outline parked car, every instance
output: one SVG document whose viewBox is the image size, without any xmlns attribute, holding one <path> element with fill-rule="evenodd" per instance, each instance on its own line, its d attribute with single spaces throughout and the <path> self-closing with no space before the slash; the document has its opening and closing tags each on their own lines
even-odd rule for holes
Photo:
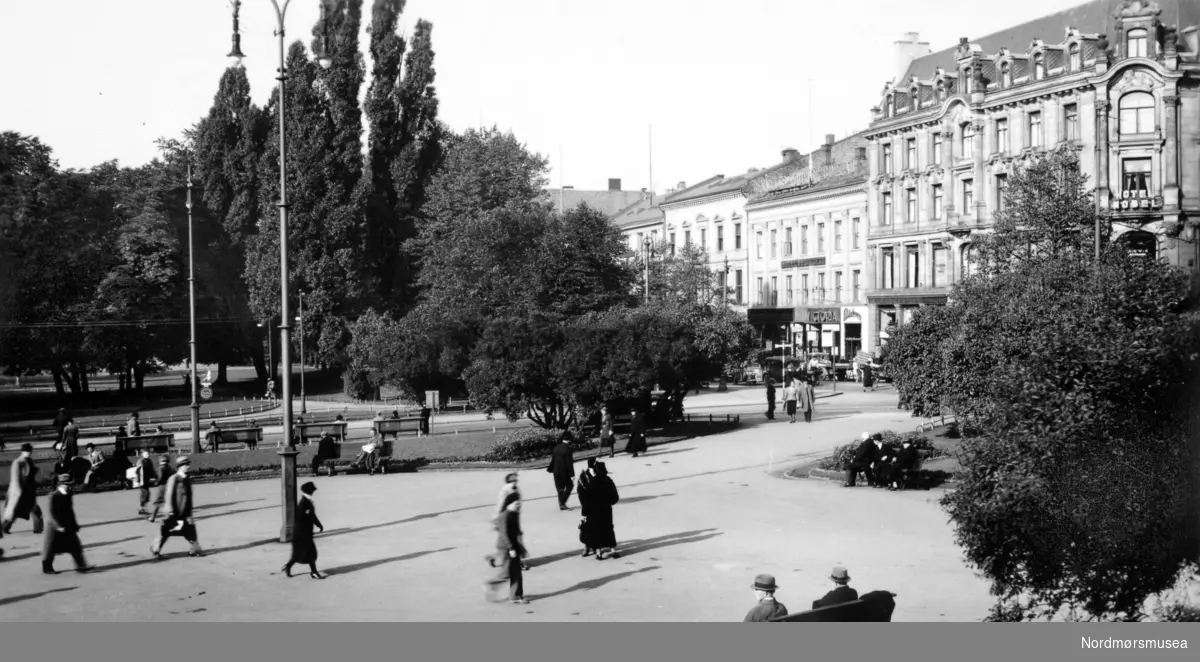
<svg viewBox="0 0 1200 662">
<path fill-rule="evenodd" d="M 741 381 L 751 384 L 756 384 L 764 382 L 764 370 L 762 366 L 755 364 L 747 364 L 743 367 Z"/>
</svg>

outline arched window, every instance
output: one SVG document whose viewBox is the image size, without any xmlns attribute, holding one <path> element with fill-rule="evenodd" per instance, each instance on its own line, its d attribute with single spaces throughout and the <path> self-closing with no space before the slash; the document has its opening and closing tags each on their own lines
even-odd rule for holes
<svg viewBox="0 0 1200 662">
<path fill-rule="evenodd" d="M 1155 101 L 1153 96 L 1146 92 L 1133 92 L 1125 95 L 1120 99 L 1119 111 L 1120 134 L 1124 135 L 1145 134 L 1153 133 L 1155 129 Z"/>
<path fill-rule="evenodd" d="M 1141 257 L 1150 260 L 1157 259 L 1157 237 L 1149 232 L 1136 230 L 1121 234 L 1115 242 L 1123 248 L 1133 257 Z"/>
<path fill-rule="evenodd" d="M 1072 44 L 1069 48 L 1069 62 L 1068 66 L 1070 71 L 1079 71 L 1082 67 L 1079 44 Z"/>
<path fill-rule="evenodd" d="M 1041 54 L 1035 55 L 1034 68 L 1034 80 L 1042 80 L 1045 76 L 1044 56 Z"/>
<path fill-rule="evenodd" d="M 1147 57 L 1147 31 L 1144 29 L 1133 29 L 1128 32 L 1127 37 L 1127 44 L 1126 57 Z"/>
<path fill-rule="evenodd" d="M 1001 85 L 1004 89 L 1012 86 L 1012 77 L 1009 63 L 1005 62 L 1001 68 Z"/>
</svg>

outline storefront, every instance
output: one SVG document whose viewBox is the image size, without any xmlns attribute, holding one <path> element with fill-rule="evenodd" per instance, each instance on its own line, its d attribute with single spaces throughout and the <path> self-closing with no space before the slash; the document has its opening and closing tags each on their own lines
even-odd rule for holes
<svg viewBox="0 0 1200 662">
<path fill-rule="evenodd" d="M 828 353 L 836 360 L 851 358 L 864 347 L 863 332 L 867 306 L 840 307 L 759 308 L 748 310 L 748 321 L 759 330 L 764 343 L 764 348 L 773 349 L 776 356 L 792 356 L 800 358 L 813 353 Z"/>
</svg>

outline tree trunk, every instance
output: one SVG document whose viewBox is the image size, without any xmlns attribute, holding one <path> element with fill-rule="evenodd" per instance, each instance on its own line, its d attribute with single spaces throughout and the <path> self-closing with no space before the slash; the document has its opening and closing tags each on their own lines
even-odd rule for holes
<svg viewBox="0 0 1200 662">
<path fill-rule="evenodd" d="M 88 371 L 85 365 L 80 369 L 82 392 L 86 394 L 90 392 L 90 387 Z"/>
<path fill-rule="evenodd" d="M 145 366 L 143 362 L 139 361 L 134 367 L 134 371 L 135 387 L 139 398 L 144 397 L 144 388 Z"/>
<path fill-rule="evenodd" d="M 61 370 L 56 366 L 51 369 L 54 380 L 58 397 L 62 400 L 66 395 Z"/>
<path fill-rule="evenodd" d="M 228 365 L 226 361 L 222 360 L 218 362 L 218 375 L 213 385 L 224 385 L 228 383 L 227 372 Z"/>
</svg>

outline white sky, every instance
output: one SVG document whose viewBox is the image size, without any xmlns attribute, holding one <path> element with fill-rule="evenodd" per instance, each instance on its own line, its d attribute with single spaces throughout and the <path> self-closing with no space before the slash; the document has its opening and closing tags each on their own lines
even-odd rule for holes
<svg viewBox="0 0 1200 662">
<path fill-rule="evenodd" d="M 551 184 L 603 190 L 609 177 L 620 178 L 626 191 L 648 186 L 648 127 L 653 126 L 653 171 L 656 190 L 777 163 L 784 145 L 810 152 L 829 132 L 841 137 L 864 127 L 893 66 L 892 43 L 913 30 L 936 51 L 955 45 L 961 36 L 975 38 L 1078 4 L 1082 0 L 1006 0 L 1000 3 L 965 0 L 504 0 L 409 0 L 403 22 L 410 32 L 418 17 L 432 21 L 441 118 L 455 128 L 497 124 L 552 160 Z M 156 156 L 155 138 L 174 137 L 208 112 L 231 45 L 231 11 L 227 0 L 2 0 L 0 22 L 5 28 L 6 64 L 0 68 L 0 129 L 35 135 L 51 146 L 63 167 L 84 168 L 112 158 L 136 166 Z M 278 57 L 271 0 L 244 0 L 241 13 L 242 48 L 255 102 L 264 104 L 273 86 Z M 319 12 L 319 0 L 293 0 L 287 17 L 288 43 L 301 38 L 307 46 Z M 362 50 L 366 51 L 372 0 L 364 0 Z M 809 116 L 809 78 L 814 102 Z"/>
</svg>

